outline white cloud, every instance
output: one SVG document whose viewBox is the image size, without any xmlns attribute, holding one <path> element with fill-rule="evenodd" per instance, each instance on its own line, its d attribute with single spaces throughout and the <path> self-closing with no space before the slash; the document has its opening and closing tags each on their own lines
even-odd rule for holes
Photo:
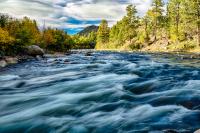
<svg viewBox="0 0 200 133">
<path fill-rule="evenodd" d="M 98 2 L 95 2 L 91 0 L 85 0 L 84 3 L 85 4 L 80 4 L 80 2 L 75 3 L 73 2 L 66 3 L 65 7 L 63 7 L 63 15 L 64 13 L 67 17 L 68 16 L 81 20 L 95 20 L 106 19 L 111 22 L 116 21 L 122 18 L 125 14 L 125 10 L 128 4 L 133 3 L 136 5 L 139 13 L 139 15 L 143 15 L 150 6 L 151 2 L 151 0 L 134 0 L 132 3 L 131 0 L 130 0 L 126 2 L 122 3 L 115 1 L 112 0 L 108 1 L 103 0 Z M 83 3 L 83 1 L 81 2 Z"/>
<path fill-rule="evenodd" d="M 38 21 L 40 25 L 42 25 L 44 20 L 46 21 L 46 25 L 55 27 L 60 28 L 82 28 L 89 25 L 90 24 L 85 23 L 77 24 L 68 22 L 69 18 L 73 18 L 85 22 L 83 21 L 107 19 L 109 22 L 109 26 L 113 25 L 116 21 L 121 19 L 125 14 L 125 10 L 127 5 L 133 3 L 136 5 L 139 13 L 139 15 L 143 15 L 150 6 L 151 2 L 151 0 L 0 0 L 0 12 L 3 13 L 7 13 L 16 17 L 20 18 L 24 16 L 27 16 Z"/>
</svg>

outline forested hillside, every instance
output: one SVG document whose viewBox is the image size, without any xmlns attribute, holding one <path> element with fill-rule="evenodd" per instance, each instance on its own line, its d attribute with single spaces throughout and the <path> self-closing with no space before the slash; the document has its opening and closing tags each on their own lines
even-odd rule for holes
<svg viewBox="0 0 200 133">
<path fill-rule="evenodd" d="M 85 28 L 78 33 L 78 35 L 85 36 L 87 36 L 93 32 L 94 33 L 96 33 L 98 30 L 98 26 L 92 25 L 90 26 L 89 26 Z"/>
<path fill-rule="evenodd" d="M 13 18 L 9 16 L 4 14 L 0 14 L 0 56 L 10 55 L 14 56 L 19 54 L 23 54 L 25 51 L 25 47 L 32 45 L 37 45 L 39 46 L 48 52 L 65 52 L 71 49 L 77 49 L 94 48 L 96 38 L 96 34 L 92 33 L 85 36 L 74 35 L 74 36 L 69 35 L 63 30 L 58 29 L 49 27 L 43 27 L 43 29 L 39 29 L 39 27 L 36 21 L 31 19 L 27 17 L 20 19 Z"/>
<path fill-rule="evenodd" d="M 101 24 L 100 24 L 97 36 L 97 44 L 96 49 L 109 49 L 132 50 L 141 50 L 148 51 L 146 50 L 157 51 L 184 51 L 197 50 L 200 45 L 200 0 L 169 0 L 166 5 L 162 0 L 153 0 L 151 8 L 147 12 L 143 17 L 139 17 L 135 6 L 129 5 L 126 10 L 127 14 L 111 28 L 108 27 L 108 23 L 106 20 L 102 20 Z"/>
</svg>

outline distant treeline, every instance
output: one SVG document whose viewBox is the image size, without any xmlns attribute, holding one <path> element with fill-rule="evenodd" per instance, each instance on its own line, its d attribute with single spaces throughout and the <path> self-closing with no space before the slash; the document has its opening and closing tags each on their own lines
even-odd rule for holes
<svg viewBox="0 0 200 133">
<path fill-rule="evenodd" d="M 52 51 L 63 52 L 67 51 L 71 49 L 87 49 L 91 48 L 102 49 L 110 49 L 133 50 L 153 50 L 180 51 L 187 51 L 195 48 L 200 49 L 200 0 L 169 0 L 166 6 L 163 0 L 153 0 L 151 8 L 147 12 L 143 17 L 139 17 L 135 6 L 129 5 L 126 10 L 127 14 L 111 28 L 108 27 L 108 23 L 106 20 L 102 20 L 97 33 L 93 29 L 93 32 L 87 33 L 87 31 L 91 31 L 89 26 L 89 30 L 85 28 L 83 36 L 79 34 L 71 36 L 67 34 L 65 31 L 53 28 L 49 28 L 39 29 L 39 28 L 35 20 L 32 20 L 25 16 L 23 19 L 16 19 L 4 14 L 0 14 L 0 56 L 5 55 L 14 55 L 19 54 L 23 52 L 24 47 L 31 45 L 37 45 L 41 47 L 47 51 Z"/>
<path fill-rule="evenodd" d="M 34 20 L 29 19 L 28 17 L 24 17 L 23 19 L 16 19 L 4 14 L 0 14 L 0 56 L 8 55 L 12 55 L 23 54 L 24 50 L 24 48 L 30 45 L 37 45 L 41 47 L 47 51 L 54 52 L 63 52 L 67 51 L 71 49 L 85 49 L 94 48 L 96 41 L 96 35 L 95 33 L 91 33 L 86 36 L 75 35 L 73 36 L 68 35 L 65 31 L 53 28 L 45 28 L 41 30 L 39 28 L 36 21 Z"/>
<path fill-rule="evenodd" d="M 108 23 L 105 19 L 100 24 L 97 36 L 97 44 L 96 48 L 99 49 L 143 49 L 147 47 L 152 48 L 153 44 L 155 47 L 155 49 L 161 49 L 162 45 L 166 50 L 188 50 L 196 48 L 200 46 L 200 0 L 169 0 L 167 4 L 165 5 L 164 1 L 160 0 L 153 0 L 151 8 L 147 12 L 143 17 L 139 17 L 135 6 L 129 5 L 126 10 L 127 11 L 127 15 L 123 17 L 123 19 L 119 21 L 111 28 L 108 27 Z"/>
</svg>

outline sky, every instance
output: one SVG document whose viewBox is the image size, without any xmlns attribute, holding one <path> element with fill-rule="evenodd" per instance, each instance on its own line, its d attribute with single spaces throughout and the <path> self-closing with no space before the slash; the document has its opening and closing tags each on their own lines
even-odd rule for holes
<svg viewBox="0 0 200 133">
<path fill-rule="evenodd" d="M 17 18 L 21 18 L 25 16 L 29 17 L 36 20 L 41 28 L 45 24 L 46 28 L 48 26 L 66 30 L 70 34 L 74 34 L 78 32 L 84 28 L 90 25 L 98 25 L 102 19 L 106 19 L 111 27 L 114 24 L 119 20 L 126 14 L 125 10 L 127 5 L 134 4 L 138 10 L 138 15 L 142 16 L 150 8 L 151 4 L 151 0 L 0 0 L 0 13 L 5 13 Z"/>
</svg>

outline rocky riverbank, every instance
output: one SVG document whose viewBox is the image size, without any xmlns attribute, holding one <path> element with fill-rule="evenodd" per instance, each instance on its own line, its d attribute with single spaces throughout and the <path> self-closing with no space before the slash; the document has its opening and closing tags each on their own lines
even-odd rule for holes
<svg viewBox="0 0 200 133">
<path fill-rule="evenodd" d="M 0 68 L 3 67 L 5 67 L 9 65 L 16 64 L 23 61 L 33 59 L 35 58 L 38 59 L 44 56 L 45 53 L 43 49 L 36 45 L 32 45 L 25 48 L 25 54 L 21 55 L 11 56 L 6 56 L 0 57 Z"/>
<path fill-rule="evenodd" d="M 43 57 L 39 56 L 35 56 L 37 57 L 26 55 L 19 55 L 21 56 L 17 55 L 19 56 L 5 56 L 0 59 L 0 68 L 1 68 L 11 65 L 19 63 L 25 61 L 35 59 L 39 59 Z"/>
<path fill-rule="evenodd" d="M 2 67 L 6 67 L 6 66 L 18 63 L 29 60 L 34 59 L 38 59 L 38 60 L 42 58 L 57 57 L 61 57 L 72 54 L 79 53 L 81 53 L 80 52 L 85 54 L 85 56 L 91 56 L 92 53 L 96 51 L 96 50 L 90 50 L 92 49 L 84 50 L 80 50 L 82 49 L 76 50 L 72 50 L 66 53 L 60 52 L 55 52 L 47 53 L 49 52 L 44 52 L 44 50 L 37 46 L 34 45 L 32 46 L 27 47 L 27 53 L 24 55 L 13 56 L 15 57 L 8 56 L 0 57 L 0 68 Z M 190 52 L 174 51 L 168 52 L 150 51 L 136 51 L 118 50 L 109 50 L 103 49 L 105 50 L 97 50 L 99 51 L 108 51 L 125 52 L 132 53 L 132 52 L 140 54 L 149 54 L 157 56 L 168 57 L 175 57 L 178 59 L 200 59 L 200 53 L 198 52 Z"/>
</svg>

